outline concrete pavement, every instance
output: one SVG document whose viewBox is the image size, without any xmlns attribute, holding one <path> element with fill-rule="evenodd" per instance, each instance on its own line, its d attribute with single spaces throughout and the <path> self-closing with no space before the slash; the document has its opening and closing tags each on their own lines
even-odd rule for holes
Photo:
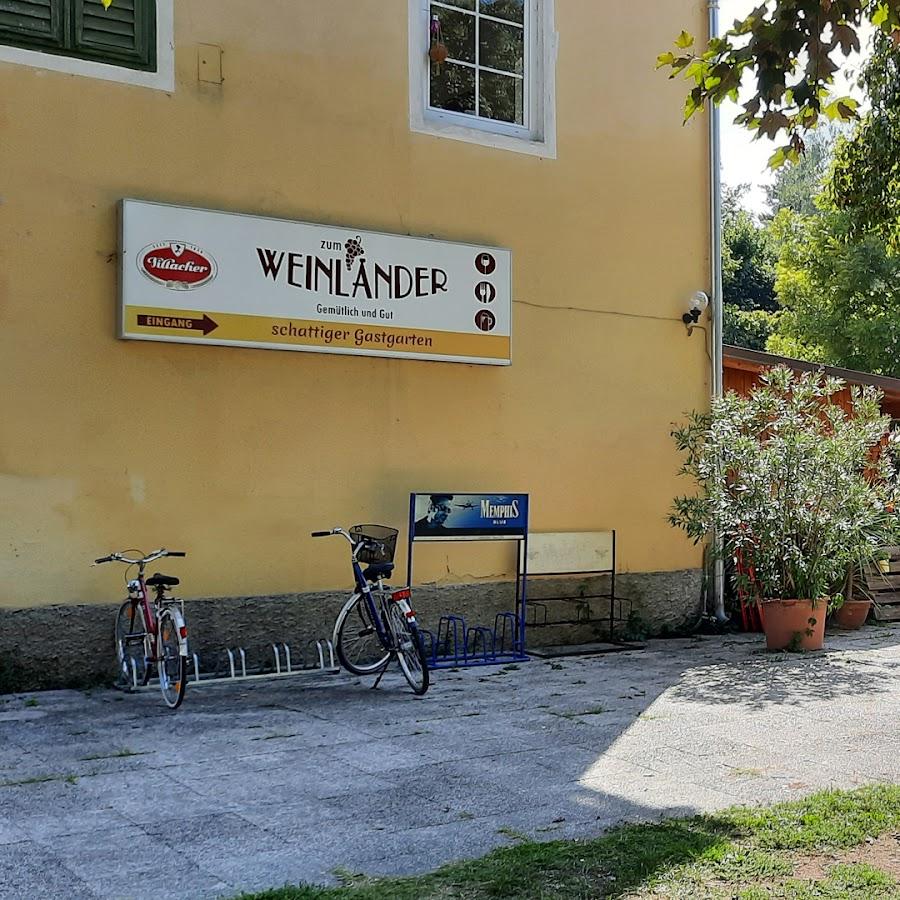
<svg viewBox="0 0 900 900">
<path fill-rule="evenodd" d="M 51 896 L 77 898 L 224 897 L 301 880 L 332 883 L 337 869 L 374 874 L 414 873 L 507 844 L 522 834 L 535 839 L 592 836 L 617 823 L 793 798 L 827 786 L 850 787 L 876 780 L 900 782 L 900 627 L 877 626 L 852 635 L 830 635 L 827 652 L 805 656 L 765 655 L 759 635 L 652 641 L 646 650 L 599 657 L 537 660 L 515 666 L 436 672 L 429 695 L 415 699 L 397 677 L 386 678 L 378 692 L 348 675 L 189 688 L 183 708 L 172 715 L 156 693 L 126 695 L 106 690 L 0 696 L 0 899 Z"/>
</svg>

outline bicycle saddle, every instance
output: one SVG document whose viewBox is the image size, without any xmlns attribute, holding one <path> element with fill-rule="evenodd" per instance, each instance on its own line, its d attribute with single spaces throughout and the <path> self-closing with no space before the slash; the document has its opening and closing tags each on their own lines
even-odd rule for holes
<svg viewBox="0 0 900 900">
<path fill-rule="evenodd" d="M 385 578 L 390 576 L 394 568 L 394 563 L 379 563 L 371 565 L 363 571 L 363 576 L 370 582 L 375 582 L 380 578 Z"/>
<path fill-rule="evenodd" d="M 158 573 L 156 573 L 145 581 L 147 585 L 155 587 L 170 587 L 179 585 L 180 581 L 177 577 L 165 575 Z"/>
</svg>

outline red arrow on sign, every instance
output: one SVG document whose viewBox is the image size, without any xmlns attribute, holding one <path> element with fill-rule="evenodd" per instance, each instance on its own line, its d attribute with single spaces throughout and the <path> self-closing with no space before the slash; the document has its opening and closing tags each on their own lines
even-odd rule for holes
<svg viewBox="0 0 900 900">
<path fill-rule="evenodd" d="M 137 315 L 137 324 L 140 326 L 158 328 L 168 328 L 191 331 L 201 331 L 205 337 L 219 325 L 205 313 L 201 319 L 186 317 L 151 315 Z"/>
</svg>

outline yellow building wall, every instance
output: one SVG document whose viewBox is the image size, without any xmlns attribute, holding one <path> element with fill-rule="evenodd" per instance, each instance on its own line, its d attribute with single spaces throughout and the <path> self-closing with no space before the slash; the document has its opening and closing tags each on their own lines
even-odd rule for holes
<svg viewBox="0 0 900 900">
<path fill-rule="evenodd" d="M 347 585 L 346 548 L 310 540 L 309 530 L 372 520 L 404 529 L 410 490 L 523 491 L 532 494 L 531 528 L 538 531 L 618 529 L 619 569 L 640 572 L 698 567 L 700 553 L 664 521 L 673 495 L 683 489 L 669 429 L 685 410 L 707 405 L 709 364 L 702 331 L 688 340 L 680 318 L 690 293 L 709 284 L 706 122 L 681 126 L 681 88 L 654 71 L 654 58 L 682 28 L 704 31 L 704 2 L 637 0 L 625 4 L 556 0 L 558 159 L 550 160 L 409 132 L 407 3 L 403 0 L 176 0 L 176 91 L 172 94 L 0 62 L 0 529 L 0 607 L 115 600 L 118 573 L 88 567 L 93 557 L 127 547 L 185 549 L 190 557 L 176 565 L 188 596 L 257 595 Z M 509 247 L 514 252 L 513 364 L 510 368 L 116 340 L 117 202 L 126 197 Z M 501 573 L 490 552 L 473 549 L 462 561 L 429 547 L 420 575 L 461 581 Z M 225 82 L 214 86 L 196 78 L 199 43 L 222 46 Z"/>
</svg>

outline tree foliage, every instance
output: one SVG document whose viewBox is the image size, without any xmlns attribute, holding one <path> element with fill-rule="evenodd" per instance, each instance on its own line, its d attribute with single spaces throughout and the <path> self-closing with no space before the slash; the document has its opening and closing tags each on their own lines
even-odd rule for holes
<svg viewBox="0 0 900 900">
<path fill-rule="evenodd" d="M 726 303 L 746 311 L 763 310 L 773 313 L 777 308 L 774 289 L 776 254 L 767 230 L 759 225 L 741 204 L 745 188 L 725 189 L 723 200 L 723 287 Z"/>
<path fill-rule="evenodd" d="M 866 20 L 897 41 L 900 30 L 900 0 L 770 0 L 762 3 L 742 20 L 738 20 L 723 35 L 698 48 L 694 37 L 684 30 L 675 41 L 675 51 L 660 54 L 657 67 L 668 69 L 672 78 L 681 76 L 693 85 L 685 102 L 684 115 L 689 119 L 710 101 L 719 104 L 728 98 L 738 102 L 738 92 L 747 74 L 755 78 L 754 90 L 735 121 L 761 136 L 787 141 L 773 153 L 770 164 L 777 167 L 787 161 L 798 161 L 804 148 L 804 136 L 824 119 L 849 120 L 857 117 L 857 104 L 852 98 L 835 96 L 831 93 L 840 58 L 860 49 L 860 28 Z"/>
<path fill-rule="evenodd" d="M 900 258 L 897 254 L 900 232 L 900 109 L 900 51 L 891 38 L 878 37 L 861 79 L 871 101 L 871 109 L 850 135 L 837 139 L 833 161 L 811 216 L 784 210 L 772 222 L 773 239 L 780 247 L 776 284 L 778 300 L 783 309 L 776 333 L 768 340 L 768 349 L 859 370 L 900 377 Z"/>
<path fill-rule="evenodd" d="M 776 280 L 778 299 L 784 310 L 778 321 L 778 336 L 769 340 L 768 349 L 804 358 L 872 373 L 900 377 L 900 258 L 889 253 L 885 243 L 875 234 L 854 237 L 851 215 L 844 211 L 826 208 L 817 216 L 800 216 L 787 210 L 780 212 L 773 225 L 780 248 Z"/>
<path fill-rule="evenodd" d="M 740 207 L 740 193 L 726 190 L 723 206 L 723 283 L 725 287 L 725 342 L 786 356 L 900 377 L 900 254 L 894 255 L 900 247 L 900 49 L 892 37 L 878 36 L 873 57 L 864 66 L 861 82 L 871 101 L 871 108 L 849 135 L 840 127 L 832 124 L 811 135 L 799 162 L 779 170 L 768 192 L 772 216 L 758 223 Z"/>
<path fill-rule="evenodd" d="M 759 224 L 743 206 L 746 185 L 735 188 L 725 188 L 723 199 L 723 237 L 722 246 L 724 321 L 723 343 L 764 351 L 768 338 L 775 326 L 774 312 L 778 309 L 774 291 L 776 252 L 767 229 Z"/>
<path fill-rule="evenodd" d="M 839 138 L 847 129 L 839 123 L 828 123 L 810 134 L 806 141 L 806 149 L 798 162 L 778 168 L 773 183 L 764 187 L 769 208 L 767 219 L 771 219 L 783 208 L 802 215 L 815 215 L 819 213 L 817 198 L 821 194 L 825 179 L 829 172 L 834 155 L 835 145 Z"/>
<path fill-rule="evenodd" d="M 778 325 L 778 314 L 766 312 L 762 310 L 747 311 L 726 303 L 723 308 L 723 344 L 761 351 L 766 351 Z"/>
<path fill-rule="evenodd" d="M 864 67 L 861 82 L 869 97 L 871 108 L 849 138 L 839 142 L 828 186 L 828 197 L 835 207 L 847 213 L 847 228 L 851 237 L 858 238 L 870 233 L 876 234 L 895 251 L 900 249 L 900 53 L 894 41 L 879 36 L 875 43 L 874 51 Z"/>
<path fill-rule="evenodd" d="M 783 312 L 779 319 L 777 330 L 773 331 L 768 338 L 765 349 L 768 353 L 783 357 L 826 365 L 837 365 L 825 357 L 825 351 L 822 347 L 810 344 L 788 332 L 790 326 L 785 320 L 787 314 Z"/>
</svg>

